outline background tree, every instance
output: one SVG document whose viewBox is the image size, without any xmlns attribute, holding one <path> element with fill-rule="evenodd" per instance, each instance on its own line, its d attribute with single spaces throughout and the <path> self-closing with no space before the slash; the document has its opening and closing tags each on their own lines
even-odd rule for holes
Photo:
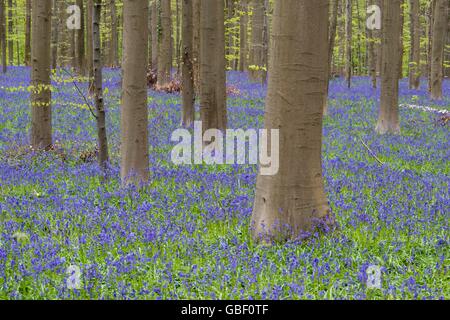
<svg viewBox="0 0 450 320">
<path fill-rule="evenodd" d="M 75 43 L 76 47 L 76 67 L 80 75 L 84 75 L 85 71 L 85 59 L 86 61 L 85 52 L 85 36 L 84 11 L 84 4 L 83 0 L 77 0 L 76 3 L 80 9 L 80 27 L 76 32 L 76 39 Z"/>
<path fill-rule="evenodd" d="M 182 85 L 182 104 L 183 108 L 182 123 L 185 127 L 190 127 L 194 120 L 194 81 L 192 57 L 193 43 L 193 5 L 192 0 L 182 0 L 182 13 L 183 17 L 182 22 L 182 32 L 183 50 L 182 54 L 183 58 L 182 69 L 182 76 L 183 80 Z"/>
<path fill-rule="evenodd" d="M 251 23 L 252 21 L 251 42 L 250 59 L 249 74 L 250 80 L 255 82 L 260 80 L 262 75 L 263 59 L 263 38 L 264 16 L 265 13 L 264 8 L 264 0 L 252 0 L 252 10 Z"/>
<path fill-rule="evenodd" d="M 119 65 L 118 56 L 118 33 L 117 22 L 116 1 L 114 0 L 110 0 L 109 4 L 111 12 L 111 31 L 110 36 L 109 55 L 110 60 L 108 64 L 112 67 L 116 67 Z"/>
<path fill-rule="evenodd" d="M 248 0 L 240 0 L 240 20 L 239 53 L 239 66 L 238 70 L 243 71 L 247 70 L 247 50 L 248 52 L 247 45 L 248 23 Z"/>
<path fill-rule="evenodd" d="M 329 81 L 331 77 L 332 62 L 333 52 L 335 42 L 337 25 L 338 5 L 339 0 L 331 0 L 330 10 L 331 14 L 329 21 L 328 44 L 328 67 L 327 71 L 328 77 L 326 81 L 326 96 L 323 105 L 323 109 L 324 115 L 328 115 L 328 99 L 329 85 Z"/>
<path fill-rule="evenodd" d="M 8 0 L 8 51 L 8 57 L 9 65 L 13 65 L 14 63 L 14 49 L 13 28 L 13 10 L 14 10 L 13 6 L 13 2 L 12 0 Z"/>
<path fill-rule="evenodd" d="M 201 1 L 200 20 L 201 18 L 200 41 L 200 58 L 201 62 L 200 69 L 200 79 L 201 83 L 200 92 L 200 113 L 204 131 L 211 129 L 219 129 L 224 130 L 227 126 L 226 101 L 225 51 L 224 8 L 224 4 L 222 0 L 213 0 L 209 1 Z"/>
<path fill-rule="evenodd" d="M 24 58 L 25 65 L 29 66 L 31 62 L 30 60 L 31 52 L 31 0 L 26 0 L 26 16 L 25 37 L 25 60 Z"/>
<path fill-rule="evenodd" d="M 159 51 L 158 53 L 159 48 L 158 44 L 159 44 L 158 22 L 159 13 L 158 12 L 158 2 L 157 0 L 153 0 L 152 2 L 151 0 L 151 30 L 152 40 L 151 44 L 152 50 L 151 63 L 152 69 L 157 70 L 158 66 L 158 57 Z"/>
<path fill-rule="evenodd" d="M 147 84 L 146 74 L 147 60 L 148 32 L 146 27 L 148 18 L 148 0 L 130 0 L 124 2 L 123 7 L 123 71 L 122 92 L 121 115 L 121 175 L 122 183 L 126 184 L 133 181 L 135 183 L 147 181 L 149 177 L 148 130 Z"/>
<path fill-rule="evenodd" d="M 271 176 L 258 175 L 254 207 L 252 217 L 253 235 L 256 240 L 262 235 L 281 240 L 296 238 L 311 230 L 315 223 L 321 220 L 332 221 L 324 190 L 321 160 L 323 101 L 325 94 L 325 83 L 327 79 L 328 51 L 328 0 L 284 0 L 275 2 L 274 13 L 270 73 L 266 103 L 265 120 L 265 129 L 279 129 L 280 139 L 279 151 L 281 155 L 278 174 Z"/>
<path fill-rule="evenodd" d="M 346 0 L 346 25 L 345 30 L 346 44 L 345 49 L 346 47 L 345 56 L 345 72 L 348 89 L 349 88 L 351 87 L 352 67 L 352 27 L 352 0 Z"/>
<path fill-rule="evenodd" d="M 420 4 L 419 0 L 410 0 L 410 23 L 411 45 L 410 56 L 409 79 L 409 87 L 413 89 L 418 89 L 420 85 L 420 27 L 419 14 Z"/>
<path fill-rule="evenodd" d="M 161 0 L 161 41 L 159 50 L 158 65 L 158 77 L 157 81 L 159 86 L 163 86 L 167 85 L 170 81 L 171 77 L 171 69 L 172 63 L 171 46 L 172 46 L 171 39 L 171 33 L 172 29 L 171 22 L 171 11 L 170 0 Z"/>
<path fill-rule="evenodd" d="M 32 88 L 31 97 L 31 144 L 34 149 L 48 149 L 52 144 L 52 123 L 51 100 L 50 78 L 51 70 L 50 61 L 51 63 L 51 19 L 52 5 L 51 1 L 45 0 L 33 0 L 32 5 L 32 47 L 31 58 L 32 62 L 31 77 L 31 84 Z"/>
<path fill-rule="evenodd" d="M 2 59 L 2 72 L 5 73 L 7 72 L 7 59 L 6 54 L 7 56 L 6 37 L 6 23 L 5 4 L 5 0 L 0 0 L 0 43 Z"/>
<path fill-rule="evenodd" d="M 382 63 L 381 86 L 380 108 L 376 131 L 381 134 L 389 133 L 396 134 L 400 133 L 399 115 L 398 106 L 399 70 L 400 66 L 399 64 L 400 44 L 399 40 L 400 34 L 400 30 L 401 0 L 383 0 L 382 38 Z"/>
<path fill-rule="evenodd" d="M 435 0 L 436 4 L 435 5 L 433 21 L 431 63 L 431 76 L 430 80 L 431 88 L 431 97 L 434 99 L 442 99 L 443 66 L 443 60 L 444 46 L 446 38 L 446 34 L 448 23 L 448 14 L 447 10 L 448 4 L 448 0 Z"/>
</svg>

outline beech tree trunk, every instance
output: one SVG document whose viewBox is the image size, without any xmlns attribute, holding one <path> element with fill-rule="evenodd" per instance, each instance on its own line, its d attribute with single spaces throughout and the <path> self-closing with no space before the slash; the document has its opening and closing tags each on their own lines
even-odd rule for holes
<svg viewBox="0 0 450 320">
<path fill-rule="evenodd" d="M 93 12 L 93 0 L 87 0 L 87 36 L 87 44 L 86 48 L 87 62 L 86 61 L 87 68 L 87 72 L 90 80 L 89 81 L 89 90 L 92 94 L 93 93 L 94 87 L 94 81 L 93 58 L 93 20 L 92 16 Z"/>
<path fill-rule="evenodd" d="M 352 68 L 352 0 L 346 0 L 346 26 L 345 30 L 346 44 L 345 66 L 346 74 L 346 80 L 348 88 L 352 87 L 351 86 Z"/>
<path fill-rule="evenodd" d="M 6 33 L 6 21 L 5 4 L 5 0 L 0 0 L 0 42 L 2 58 L 2 72 L 5 73 L 7 72 L 7 60 Z"/>
<path fill-rule="evenodd" d="M 92 28 L 93 32 L 93 58 L 94 80 L 94 90 L 96 110 L 98 149 L 98 161 L 101 168 L 106 169 L 107 163 L 109 161 L 107 137 L 106 124 L 106 119 L 103 96 L 102 77 L 101 43 L 100 38 L 100 24 L 102 1 L 100 0 L 96 0 L 93 6 Z"/>
<path fill-rule="evenodd" d="M 399 74 L 399 66 L 400 42 L 399 43 L 400 31 L 401 0 L 384 0 L 383 5 L 383 13 L 382 32 L 383 36 L 382 43 L 382 63 L 381 86 L 380 108 L 376 131 L 380 134 L 384 134 L 388 133 L 395 134 L 399 134 L 400 130 L 398 104 Z"/>
<path fill-rule="evenodd" d="M 78 71 L 80 75 L 84 75 L 85 73 L 86 58 L 85 53 L 85 38 L 84 34 L 85 30 L 84 17 L 85 12 L 84 11 L 84 1 L 82 0 L 77 0 L 76 4 L 79 6 L 81 15 L 80 18 L 80 29 L 76 30 L 76 66 Z"/>
<path fill-rule="evenodd" d="M 419 0 L 410 0 L 410 18 L 411 48 L 410 60 L 409 73 L 409 87 L 412 89 L 418 89 L 420 86 L 420 26 L 419 13 L 420 5 Z"/>
<path fill-rule="evenodd" d="M 51 61 L 52 69 L 56 69 L 57 68 L 58 50 L 59 30 L 59 26 L 61 22 L 59 21 L 58 8 L 57 0 L 52 0 L 52 8 L 53 12 L 52 19 L 52 38 L 51 51 L 52 51 L 51 55 L 52 63 Z"/>
<path fill-rule="evenodd" d="M 305 236 L 317 227 L 334 224 L 324 190 L 321 159 L 323 102 L 327 77 L 328 49 L 328 0 L 285 0 L 275 2 L 269 82 L 265 114 L 265 129 L 279 129 L 279 152 L 280 156 L 279 171 L 274 175 L 258 175 L 252 219 L 252 232 L 254 239 L 263 241 L 295 239 Z"/>
<path fill-rule="evenodd" d="M 443 62 L 444 44 L 445 44 L 448 19 L 447 6 L 448 8 L 448 0 L 434 0 L 436 1 L 434 13 L 432 37 L 431 67 L 431 99 L 442 99 L 443 97 L 442 89 L 443 77 Z"/>
<path fill-rule="evenodd" d="M 159 45 L 158 23 L 158 19 L 159 15 L 158 10 L 158 2 L 157 0 L 153 0 L 151 4 L 151 30 L 152 40 L 151 45 L 152 49 L 151 64 L 152 69 L 157 70 L 158 68 L 158 52 L 159 48 L 158 43 Z"/>
<path fill-rule="evenodd" d="M 172 44 L 171 39 L 171 11 L 170 0 L 161 0 L 161 24 L 162 34 L 159 53 L 158 62 L 158 77 L 157 81 L 159 86 L 165 86 L 170 82 L 171 78 L 171 64 L 172 60 L 171 49 Z"/>
<path fill-rule="evenodd" d="M 260 81 L 262 74 L 263 60 L 264 48 L 263 40 L 264 18 L 264 5 L 263 0 L 253 0 L 252 3 L 253 8 L 252 21 L 252 33 L 250 57 L 250 64 L 251 66 L 249 72 L 250 80 L 254 82 Z"/>
<path fill-rule="evenodd" d="M 369 30 L 367 31 L 368 35 L 368 60 L 369 74 L 371 78 L 372 88 L 377 88 L 377 63 L 376 50 L 376 46 L 375 31 L 373 30 Z"/>
<path fill-rule="evenodd" d="M 13 2 L 12 0 L 8 0 L 8 57 L 9 65 L 13 66 L 14 62 L 14 50 L 13 29 Z"/>
<path fill-rule="evenodd" d="M 31 63 L 30 59 L 31 55 L 31 0 L 26 0 L 26 12 L 25 33 L 25 57 L 24 61 L 26 66 L 29 66 Z"/>
<path fill-rule="evenodd" d="M 194 84 L 195 90 L 198 96 L 200 85 L 200 32 L 201 24 L 200 20 L 201 0 L 193 0 L 193 56 L 194 78 Z"/>
<path fill-rule="evenodd" d="M 119 66 L 118 55 L 118 45 L 117 16 L 115 0 L 110 0 L 111 18 L 111 31 L 110 35 L 109 52 L 109 57 L 110 59 L 109 64 L 111 67 L 115 67 Z"/>
<path fill-rule="evenodd" d="M 247 55 L 248 51 L 247 46 L 248 22 L 248 0 L 240 0 L 240 8 L 241 12 L 240 19 L 240 36 L 239 43 L 240 47 L 239 66 L 239 71 L 243 71 L 247 70 Z"/>
<path fill-rule="evenodd" d="M 52 144 L 52 123 L 51 100 L 50 78 L 51 70 L 51 22 L 52 2 L 47 0 L 33 0 L 32 5 L 32 48 L 31 57 L 32 61 L 31 82 L 32 89 L 31 96 L 31 144 L 34 149 L 48 149 Z"/>
<path fill-rule="evenodd" d="M 192 0 L 182 0 L 182 30 L 183 52 L 182 77 L 183 81 L 182 90 L 182 99 L 183 103 L 182 118 L 182 125 L 185 127 L 190 127 L 194 121 L 194 81 L 192 57 L 193 43 L 193 5 Z"/>
<path fill-rule="evenodd" d="M 331 76 L 332 64 L 332 60 L 333 54 L 336 35 L 337 24 L 338 6 L 338 0 L 331 0 L 331 7 L 330 5 L 331 16 L 329 20 L 328 39 L 328 67 L 327 71 L 328 77 L 325 82 L 326 88 L 326 96 L 323 102 L 323 111 L 324 115 L 328 115 L 328 101 L 329 83 Z"/>
<path fill-rule="evenodd" d="M 202 62 L 200 66 L 200 79 L 201 83 L 200 92 L 200 110 L 203 130 L 214 129 L 226 130 L 227 125 L 226 102 L 225 48 L 224 11 L 224 4 L 222 0 L 212 0 L 208 1 L 201 1 L 200 17 L 201 21 L 200 61 Z"/>
<path fill-rule="evenodd" d="M 146 27 L 148 18 L 148 0 L 129 0 L 124 2 L 123 7 L 123 51 L 124 55 L 122 68 L 123 68 L 121 115 L 121 174 L 122 184 L 134 183 L 138 184 L 147 182 L 149 177 L 148 128 L 147 87 L 146 71 L 147 63 L 148 32 Z"/>
</svg>

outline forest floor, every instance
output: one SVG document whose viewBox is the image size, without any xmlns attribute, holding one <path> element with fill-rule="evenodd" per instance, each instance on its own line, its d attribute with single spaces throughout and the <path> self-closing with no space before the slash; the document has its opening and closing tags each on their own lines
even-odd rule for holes
<svg viewBox="0 0 450 320">
<path fill-rule="evenodd" d="M 248 298 L 271 299 L 431 299 L 450 298 L 449 180 L 450 172 L 449 123 L 442 121 L 442 114 L 418 109 L 400 108 L 401 136 L 380 136 L 374 133 L 378 109 L 379 90 L 371 89 L 369 78 L 356 78 L 350 91 L 340 79 L 333 81 L 330 88 L 330 110 L 324 124 L 323 166 L 328 198 L 340 227 L 336 232 L 315 237 L 304 243 L 291 243 L 269 247 L 257 245 L 251 241 L 249 231 L 257 168 L 253 165 L 227 166 L 175 166 L 170 162 L 171 134 L 180 124 L 180 95 L 149 92 L 149 136 L 151 183 L 140 191 L 120 188 L 119 171 L 120 114 L 120 70 L 106 69 L 104 82 L 111 161 L 108 180 L 104 180 L 95 161 L 96 130 L 95 121 L 75 87 L 65 74 L 55 76 L 53 99 L 53 122 L 56 151 L 45 154 L 31 154 L 28 145 L 29 117 L 29 69 L 16 66 L 0 78 L 0 299 L 79 299 L 83 298 L 148 299 L 231 299 Z M 228 101 L 230 128 L 262 128 L 266 87 L 249 83 L 243 73 L 229 72 L 228 85 L 233 89 Z M 442 102 L 429 100 L 425 82 L 420 90 L 408 90 L 406 79 L 401 82 L 400 103 L 450 110 L 450 80 L 445 81 L 445 98 Z M 367 286 L 367 268 L 381 267 L 381 289 Z M 80 277 L 80 289 L 69 289 L 66 282 L 74 276 Z M 79 267 L 80 275 L 67 275 L 69 266 Z M 86 83 L 79 83 L 80 88 L 86 89 Z"/>
</svg>

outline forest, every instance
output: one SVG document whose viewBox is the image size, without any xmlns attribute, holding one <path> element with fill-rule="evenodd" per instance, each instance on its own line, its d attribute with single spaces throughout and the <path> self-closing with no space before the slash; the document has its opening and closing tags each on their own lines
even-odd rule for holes
<svg viewBox="0 0 450 320">
<path fill-rule="evenodd" d="M 127 300 L 440 300 L 450 298 L 450 143 L 450 0 L 4 0 L 0 0 L 0 300 L 84 300 L 88 299 Z"/>
</svg>

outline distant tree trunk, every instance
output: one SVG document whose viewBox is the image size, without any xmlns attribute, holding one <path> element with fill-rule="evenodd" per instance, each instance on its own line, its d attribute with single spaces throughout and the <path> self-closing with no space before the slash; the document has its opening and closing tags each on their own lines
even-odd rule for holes
<svg viewBox="0 0 450 320">
<path fill-rule="evenodd" d="M 85 54 L 85 38 L 84 34 L 85 30 L 84 21 L 84 5 L 83 0 L 77 0 L 77 2 L 76 2 L 80 9 L 80 23 L 80 29 L 76 30 L 76 62 L 77 60 L 76 66 L 78 71 L 80 75 L 84 75 L 85 73 L 85 63 L 86 59 Z"/>
<path fill-rule="evenodd" d="M 369 74 L 371 78 L 372 88 L 377 88 L 377 61 L 376 52 L 375 45 L 376 47 L 375 40 L 375 34 L 374 30 L 370 29 L 369 28 L 367 32 L 368 34 L 368 46 Z"/>
<path fill-rule="evenodd" d="M 101 52 L 100 29 L 100 24 L 102 1 L 100 0 L 95 0 L 93 7 L 92 23 L 93 37 L 93 58 L 94 80 L 94 86 L 97 122 L 98 154 L 98 161 L 101 168 L 106 169 L 107 163 L 109 161 L 107 137 L 106 126 L 106 119 L 104 106 L 102 82 L 102 69 Z"/>
<path fill-rule="evenodd" d="M 58 7 L 59 26 L 58 35 L 59 33 L 58 40 L 58 57 L 60 66 L 67 66 L 68 64 L 69 48 L 70 40 L 68 36 L 71 31 L 67 29 L 66 23 L 67 13 L 66 11 L 67 7 L 64 1 L 57 1 Z"/>
<path fill-rule="evenodd" d="M 380 76 L 382 67 L 381 63 L 382 59 L 382 50 L 381 46 L 382 38 L 382 30 L 375 30 L 374 34 L 376 38 L 375 52 L 376 58 L 376 68 L 377 76 Z M 375 0 L 375 4 L 381 9 L 381 14 L 382 14 L 383 7 L 382 9 L 383 4 L 383 0 Z"/>
<path fill-rule="evenodd" d="M 130 0 L 123 3 L 123 69 L 122 93 L 121 116 L 121 174 L 122 184 L 134 183 L 137 184 L 148 181 L 149 175 L 148 126 L 147 87 L 146 70 L 148 58 L 147 56 L 148 36 L 146 25 L 148 18 L 148 0 Z"/>
<path fill-rule="evenodd" d="M 380 107 L 379 116 L 376 131 L 380 134 L 390 133 L 395 134 L 400 134 L 400 128 L 398 110 L 399 67 L 400 41 L 399 43 L 400 30 L 401 0 L 384 0 L 383 7 L 383 18 L 382 31 L 383 35 L 382 46 L 382 70 Z"/>
<path fill-rule="evenodd" d="M 157 70 L 158 68 L 159 39 L 158 28 L 158 19 L 159 15 L 158 10 L 158 2 L 157 0 L 153 0 L 151 4 L 151 27 L 152 41 L 151 45 L 152 49 L 151 63 L 152 69 Z"/>
<path fill-rule="evenodd" d="M 177 75 L 179 75 L 181 70 L 181 60 L 180 56 L 181 46 L 181 33 L 180 24 L 181 26 L 180 19 L 180 15 L 179 10 L 180 12 L 180 7 L 179 0 L 176 0 L 176 29 L 175 50 L 176 51 L 175 55 L 177 70 Z"/>
<path fill-rule="evenodd" d="M 6 43 L 6 32 L 5 11 L 5 0 L 0 0 L 0 43 L 2 59 L 2 72 L 5 73 L 7 72 Z"/>
<path fill-rule="evenodd" d="M 13 2 L 12 0 L 8 0 L 8 55 L 9 65 L 13 65 L 14 63 L 14 50 L 13 29 Z"/>
<path fill-rule="evenodd" d="M 323 101 L 325 93 L 324 89 L 327 77 L 328 43 L 328 0 L 284 0 L 275 2 L 273 25 L 270 72 L 265 112 L 265 130 L 279 129 L 279 170 L 272 175 L 258 175 L 251 225 L 253 238 L 258 241 L 267 243 L 271 240 L 282 241 L 301 238 L 321 227 L 330 226 L 334 223 L 325 194 L 321 160 Z"/>
<path fill-rule="evenodd" d="M 31 80 L 32 91 L 31 96 L 31 144 L 34 149 L 48 149 L 52 144 L 52 124 L 51 101 L 50 76 L 51 72 L 51 19 L 52 5 L 51 1 L 45 0 L 34 0 L 32 5 L 32 46 L 31 59 L 32 63 Z"/>
<path fill-rule="evenodd" d="M 239 71 L 243 71 L 247 70 L 247 55 L 248 51 L 247 46 L 248 21 L 248 0 L 241 0 L 240 4 L 241 8 L 240 9 L 242 13 L 241 12 L 240 21 L 240 35 L 239 42 L 240 47 L 239 66 Z"/>
<path fill-rule="evenodd" d="M 194 84 L 195 90 L 198 96 L 200 85 L 200 23 L 200 14 L 201 0 L 193 0 L 193 39 L 193 57 L 194 79 Z"/>
<path fill-rule="evenodd" d="M 192 55 L 193 45 L 193 5 L 192 0 L 183 0 L 182 7 L 182 16 L 183 14 L 182 25 L 183 56 L 182 73 L 182 77 L 183 81 L 182 86 L 182 94 L 183 106 L 182 125 L 185 127 L 190 127 L 194 121 L 194 87 Z"/>
<path fill-rule="evenodd" d="M 93 4 L 93 0 L 87 0 L 87 29 L 86 27 L 87 33 L 87 44 L 86 48 L 87 62 L 87 71 L 89 78 L 89 92 L 93 94 L 94 86 L 94 79 L 93 56 Z"/>
<path fill-rule="evenodd" d="M 56 69 L 57 68 L 58 48 L 59 26 L 61 22 L 59 20 L 58 9 L 57 0 L 52 0 L 52 8 L 53 12 L 52 19 L 52 37 L 51 52 L 52 50 L 51 57 L 52 61 L 51 66 L 52 64 L 52 69 Z"/>
<path fill-rule="evenodd" d="M 447 66 L 444 69 L 444 77 L 450 77 L 450 8 L 449 11 L 449 16 L 447 28 L 447 33 L 446 46 L 444 55 L 444 59 L 446 63 Z"/>
<path fill-rule="evenodd" d="M 28 66 L 31 64 L 30 58 L 31 54 L 31 4 L 31 0 L 26 0 L 26 12 L 25 33 L 25 65 Z"/>
<path fill-rule="evenodd" d="M 351 86 L 352 68 L 352 0 L 346 0 L 346 26 L 345 30 L 346 42 L 346 55 L 345 60 L 346 80 L 348 88 L 352 87 Z"/>
<path fill-rule="evenodd" d="M 119 65 L 118 56 L 118 44 L 117 17 L 115 0 L 110 0 L 111 18 L 111 30 L 109 48 L 109 55 L 110 61 L 109 65 L 112 67 L 116 67 Z"/>
<path fill-rule="evenodd" d="M 434 11 L 436 4 L 436 0 L 431 0 L 428 11 L 427 10 L 428 30 L 428 39 L 427 62 L 428 60 L 427 67 L 428 87 L 428 91 L 431 95 L 431 76 L 432 70 L 431 72 L 432 62 L 432 41 L 433 37 L 434 19 L 435 15 Z"/>
<path fill-rule="evenodd" d="M 431 99 L 442 99 L 443 97 L 442 89 L 443 77 L 443 62 L 444 44 L 445 44 L 448 19 L 447 6 L 448 8 L 448 0 L 434 0 L 436 1 L 434 13 L 432 37 L 431 70 Z"/>
<path fill-rule="evenodd" d="M 235 61 L 234 54 L 235 54 L 233 46 L 233 29 L 234 25 L 232 20 L 234 15 L 234 0 L 226 0 L 227 17 L 227 21 L 226 23 L 228 27 L 228 36 L 226 42 L 226 54 L 229 58 L 227 60 L 228 64 L 228 68 L 232 69 L 234 64 L 234 59 Z"/>
<path fill-rule="evenodd" d="M 201 83 L 200 94 L 200 110 L 203 129 L 205 131 L 209 129 L 216 129 L 225 130 L 227 126 L 226 101 L 225 68 L 224 15 L 224 4 L 222 0 L 201 1 L 201 26 L 200 59 L 202 62 L 200 68 L 200 79 Z"/>
<path fill-rule="evenodd" d="M 336 35 L 337 26 L 338 4 L 338 0 L 331 0 L 331 7 L 330 5 L 331 16 L 329 20 L 328 37 L 328 67 L 327 72 L 328 76 L 325 82 L 326 88 L 325 93 L 326 91 L 326 96 L 324 97 L 323 106 L 323 111 L 324 115 L 328 115 L 328 104 L 329 82 L 331 77 L 332 61 L 333 54 Z"/>
<path fill-rule="evenodd" d="M 170 0 L 161 0 L 161 22 L 162 36 L 160 46 L 158 61 L 159 66 L 158 69 L 158 77 L 157 81 L 159 86 L 163 86 L 167 85 L 170 81 L 171 77 L 171 63 L 172 59 L 171 52 L 171 11 Z"/>
<path fill-rule="evenodd" d="M 409 87 L 412 89 L 418 89 L 420 86 L 420 26 L 419 13 L 420 5 L 419 0 L 410 0 L 410 17 L 411 25 L 410 23 L 411 43 L 410 65 L 409 72 Z"/>
<path fill-rule="evenodd" d="M 252 27 L 252 33 L 250 57 L 250 61 L 251 67 L 249 72 L 250 80 L 254 82 L 259 81 L 261 77 L 262 72 L 261 71 L 263 56 L 263 39 L 264 17 L 264 9 L 263 0 L 253 0 Z"/>
<path fill-rule="evenodd" d="M 404 0 L 401 0 L 401 9 L 400 28 L 399 47 L 400 52 L 399 55 L 399 79 L 402 79 L 403 77 L 403 60 L 404 52 L 403 43 L 403 39 L 404 19 Z"/>
</svg>

